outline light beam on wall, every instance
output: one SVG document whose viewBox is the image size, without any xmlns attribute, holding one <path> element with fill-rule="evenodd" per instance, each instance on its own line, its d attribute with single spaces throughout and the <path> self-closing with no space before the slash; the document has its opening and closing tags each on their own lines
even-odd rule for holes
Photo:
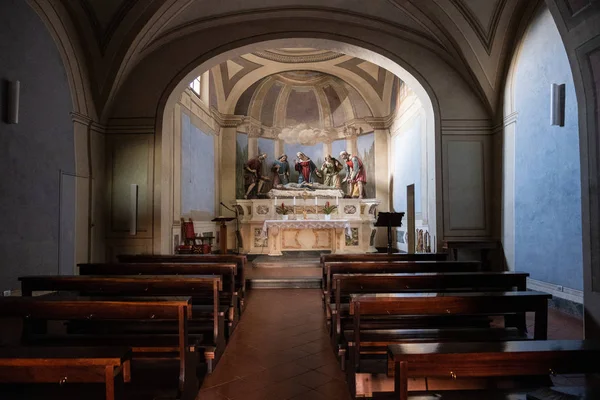
<svg viewBox="0 0 600 400">
<path fill-rule="evenodd" d="M 565 84 L 551 84 L 551 126 L 559 126 L 563 127 L 565 124 Z"/>
</svg>

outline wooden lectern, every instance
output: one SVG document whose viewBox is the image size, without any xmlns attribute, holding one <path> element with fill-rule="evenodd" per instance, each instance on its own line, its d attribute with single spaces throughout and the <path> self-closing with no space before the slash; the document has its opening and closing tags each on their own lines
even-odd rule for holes
<svg viewBox="0 0 600 400">
<path fill-rule="evenodd" d="M 402 219 L 406 213 L 401 212 L 399 213 L 394 213 L 380 212 L 378 215 L 377 220 L 375 224 L 376 227 L 387 227 L 388 240 L 388 244 L 387 249 L 388 254 L 392 254 L 392 227 L 402 227 Z"/>
<path fill-rule="evenodd" d="M 226 217 L 220 216 L 213 219 L 212 222 L 216 222 L 220 223 L 219 243 L 220 245 L 220 254 L 227 254 L 227 227 L 226 223 L 231 221 L 235 219 L 234 217 Z"/>
</svg>

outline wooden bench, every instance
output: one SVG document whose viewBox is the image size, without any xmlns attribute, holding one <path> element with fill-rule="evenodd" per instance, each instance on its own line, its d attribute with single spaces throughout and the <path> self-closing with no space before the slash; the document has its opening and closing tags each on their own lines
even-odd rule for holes
<svg viewBox="0 0 600 400">
<path fill-rule="evenodd" d="M 122 373 L 124 382 L 130 382 L 131 376 L 131 360 L 132 352 L 130 348 L 108 347 L 68 347 L 64 348 L 48 347 L 18 347 L 14 348 L 0 348 L 0 383 L 56 383 L 62 385 L 70 383 L 105 383 L 105 400 L 115 400 L 114 382 L 117 376 Z"/>
<path fill-rule="evenodd" d="M 236 263 L 238 267 L 238 272 L 236 276 L 236 288 L 240 301 L 242 312 L 243 312 L 246 293 L 246 286 L 245 275 L 247 268 L 247 257 L 243 255 L 224 254 L 220 255 L 209 255 L 199 254 L 185 255 L 181 254 L 177 255 L 152 255 L 140 254 L 138 255 L 121 255 L 117 256 L 118 261 L 122 263 Z"/>
<path fill-rule="evenodd" d="M 223 289 L 220 293 L 220 304 L 230 304 L 229 311 L 225 314 L 226 318 L 227 331 L 225 333 L 226 338 L 230 337 L 239 321 L 241 310 L 241 306 L 235 285 L 235 281 L 237 274 L 237 264 L 233 263 L 122 263 L 104 264 L 99 263 L 95 264 L 78 264 L 80 275 L 84 276 L 93 275 L 91 276 L 148 275 L 152 275 L 156 276 L 163 275 L 216 275 L 221 276 Z M 194 304 L 197 304 L 197 296 L 194 300 Z"/>
<path fill-rule="evenodd" d="M 382 253 L 362 253 L 360 254 L 324 254 L 320 256 L 321 266 L 326 262 L 344 262 L 367 261 L 447 261 L 449 254 L 445 253 L 396 253 L 392 254 Z"/>
<path fill-rule="evenodd" d="M 349 302 L 351 294 L 370 293 L 390 293 L 472 291 L 478 292 L 489 291 L 510 291 L 514 289 L 521 291 L 526 291 L 526 281 L 529 274 L 517 272 L 458 272 L 456 273 L 427 273 L 405 274 L 334 274 L 332 279 L 335 302 L 331 306 L 331 314 L 333 319 L 332 342 L 335 346 L 339 345 L 342 339 L 341 335 L 344 330 L 343 321 L 349 317 Z M 518 329 L 522 332 L 526 331 L 525 317 L 523 313 L 516 323 Z"/>
<path fill-rule="evenodd" d="M 464 262 L 444 261 L 385 261 L 383 262 L 326 262 L 324 265 L 324 282 L 323 280 L 324 294 L 323 292 L 325 306 L 331 302 L 332 289 L 331 291 L 332 280 L 331 278 L 333 274 L 355 273 L 411 273 L 434 272 L 475 272 L 480 270 L 480 263 L 468 261 Z M 331 317 L 328 313 L 327 318 Z"/>
<path fill-rule="evenodd" d="M 475 315 L 494 315 L 521 314 L 527 312 L 535 312 L 534 340 L 547 340 L 548 299 L 552 298 L 549 294 L 531 291 L 524 292 L 513 291 L 511 292 L 476 292 L 454 293 L 407 293 L 383 294 L 352 294 L 349 312 L 353 319 L 353 341 L 348 343 L 351 370 L 358 371 L 364 332 L 361 329 L 361 319 L 366 316 L 380 316 L 386 318 L 393 316 L 408 316 Z M 403 333 L 387 329 L 369 333 L 369 343 L 365 351 L 370 354 L 385 350 L 385 346 L 407 338 Z M 455 340 L 460 338 L 460 329 L 456 335 L 449 335 L 448 340 Z"/>
<path fill-rule="evenodd" d="M 545 376 L 557 374 L 588 373 L 600 373 L 600 366 L 597 361 L 600 356 L 600 343 L 591 341 L 567 340 L 552 340 L 548 341 L 517 341 L 490 343 L 485 342 L 471 343 L 451 343 L 397 344 L 388 346 L 388 357 L 395 366 L 394 399 L 408 400 L 408 378 L 435 377 L 455 379 L 469 377 L 484 377 Z"/>
<path fill-rule="evenodd" d="M 320 256 L 320 264 L 323 270 L 323 283 L 325 283 L 325 264 L 331 262 L 378 262 L 401 261 L 447 261 L 449 254 L 445 253 L 417 253 L 413 254 L 403 253 L 390 254 L 384 253 L 362 253 L 360 254 L 324 254 Z"/>
<path fill-rule="evenodd" d="M 223 324 L 224 311 L 219 308 L 219 292 L 223 286 L 220 276 L 64 276 L 28 276 L 18 278 L 21 282 L 23 296 L 30 296 L 36 291 L 78 292 L 80 295 L 95 296 L 191 296 L 192 300 L 198 296 L 204 298 L 208 295 L 211 299 L 209 307 L 193 306 L 189 314 L 195 316 L 186 322 L 192 326 L 194 333 L 202 333 L 203 343 L 196 343 L 202 347 L 209 374 L 224 351 L 225 343 Z M 93 321 L 84 321 L 73 324 L 87 333 L 103 328 L 108 332 L 117 331 L 141 334 L 140 341 L 146 336 L 150 342 L 154 339 L 158 340 L 158 336 L 153 338 L 153 334 L 163 334 L 163 338 L 175 328 L 172 321 L 154 321 L 143 328 L 136 322 L 133 327 L 120 321 L 113 323 L 111 329 L 111 322 L 104 321 L 100 323 Z M 96 297 L 102 301 L 104 297 Z"/>
<path fill-rule="evenodd" d="M 198 344 L 202 339 L 202 335 L 198 335 L 190 344 L 188 330 L 188 320 L 192 317 L 191 297 L 124 297 L 104 298 L 67 295 L 46 295 L 35 297 L 0 297 L 0 317 L 17 317 L 24 318 L 24 341 L 29 344 L 35 344 L 43 346 L 72 346 L 76 344 L 83 346 L 124 346 L 132 348 L 134 355 L 153 354 L 157 353 L 175 355 L 179 360 L 179 394 L 184 393 L 188 396 L 195 385 L 189 386 L 195 375 L 188 373 L 191 358 L 190 353 L 194 353 Z M 77 337 L 77 335 L 52 335 L 32 333 L 28 322 L 48 321 L 46 320 L 164 320 L 177 321 L 177 334 L 162 338 L 167 340 L 145 341 L 139 344 L 137 335 L 124 335 L 117 337 Z"/>
</svg>

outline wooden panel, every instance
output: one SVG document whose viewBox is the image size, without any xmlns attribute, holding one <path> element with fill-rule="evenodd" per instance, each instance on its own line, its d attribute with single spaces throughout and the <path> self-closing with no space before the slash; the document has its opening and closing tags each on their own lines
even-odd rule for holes
<svg viewBox="0 0 600 400">
<path fill-rule="evenodd" d="M 444 232 L 446 237 L 461 236 L 485 236 L 491 234 L 491 225 L 489 207 L 488 202 L 492 199 L 489 193 L 491 174 L 491 140 L 489 136 L 481 135 L 453 135 L 444 137 L 443 142 L 444 177 L 443 181 L 444 193 Z"/>
<path fill-rule="evenodd" d="M 110 183 L 108 192 L 109 198 L 109 236 L 129 236 L 130 204 L 130 184 L 137 184 L 139 188 L 138 194 L 137 237 L 152 237 L 152 226 L 153 152 L 153 135 L 123 135 L 110 138 L 107 161 L 109 178 Z"/>
</svg>

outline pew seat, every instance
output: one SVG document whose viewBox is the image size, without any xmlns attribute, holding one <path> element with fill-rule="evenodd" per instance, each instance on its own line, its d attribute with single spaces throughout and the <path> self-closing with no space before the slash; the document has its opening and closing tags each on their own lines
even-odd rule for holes
<svg viewBox="0 0 600 400">
<path fill-rule="evenodd" d="M 414 343 L 443 342 L 450 341 L 496 341 L 519 340 L 525 340 L 528 338 L 518 329 L 513 327 L 505 328 L 475 328 L 447 327 L 449 328 L 431 329 L 395 329 L 366 331 L 361 334 L 361 354 L 387 354 L 385 347 L 391 342 Z M 354 330 L 349 330 L 344 332 L 347 342 L 353 345 L 354 335 Z"/>
<path fill-rule="evenodd" d="M 413 378 L 450 378 L 454 380 L 464 378 L 532 376 L 546 376 L 558 374 L 591 373 L 600 373 L 600 366 L 597 361 L 600 356 L 600 342 L 584 340 L 543 340 L 541 341 L 516 341 L 489 343 L 485 342 L 458 342 L 454 343 L 396 344 L 388 346 L 388 358 L 395 366 L 394 388 L 395 398 L 401 400 L 408 400 L 408 379 Z"/>
<path fill-rule="evenodd" d="M 0 383 L 56 383 L 62 385 L 72 383 L 105 383 L 105 400 L 115 400 L 114 382 L 116 377 L 121 374 L 125 383 L 129 382 L 131 375 L 131 362 L 132 350 L 126 347 L 110 347 L 63 347 L 59 349 L 51 347 L 24 347 L 0 348 Z"/>
<path fill-rule="evenodd" d="M 408 400 L 513 400 L 538 400 L 531 395 L 542 392 L 536 388 L 529 389 L 524 388 L 509 390 L 502 389 L 492 390 L 457 390 L 437 391 L 433 394 L 425 392 L 410 392 L 408 396 Z M 594 400 L 599 398 L 597 391 L 582 387 L 549 387 L 546 390 L 549 396 L 553 394 L 556 397 L 545 397 L 553 400 L 557 399 L 564 400 L 557 397 L 557 393 L 563 393 L 573 396 L 578 400 Z M 367 397 L 376 400 L 397 400 L 396 395 L 392 392 L 377 392 Z M 362 394 L 357 396 L 359 398 L 364 397 Z M 539 399 L 544 399 L 544 397 L 539 397 Z"/>
<path fill-rule="evenodd" d="M 150 353 L 155 355 L 167 353 L 179 353 L 179 338 L 177 334 L 144 333 L 136 334 L 74 334 L 34 334 L 28 335 L 26 343 L 34 348 L 40 346 L 50 348 L 74 346 L 81 347 L 90 347 L 129 346 L 136 357 L 144 356 Z M 202 348 L 203 335 L 199 334 L 188 335 L 187 352 L 199 352 Z"/>
</svg>

